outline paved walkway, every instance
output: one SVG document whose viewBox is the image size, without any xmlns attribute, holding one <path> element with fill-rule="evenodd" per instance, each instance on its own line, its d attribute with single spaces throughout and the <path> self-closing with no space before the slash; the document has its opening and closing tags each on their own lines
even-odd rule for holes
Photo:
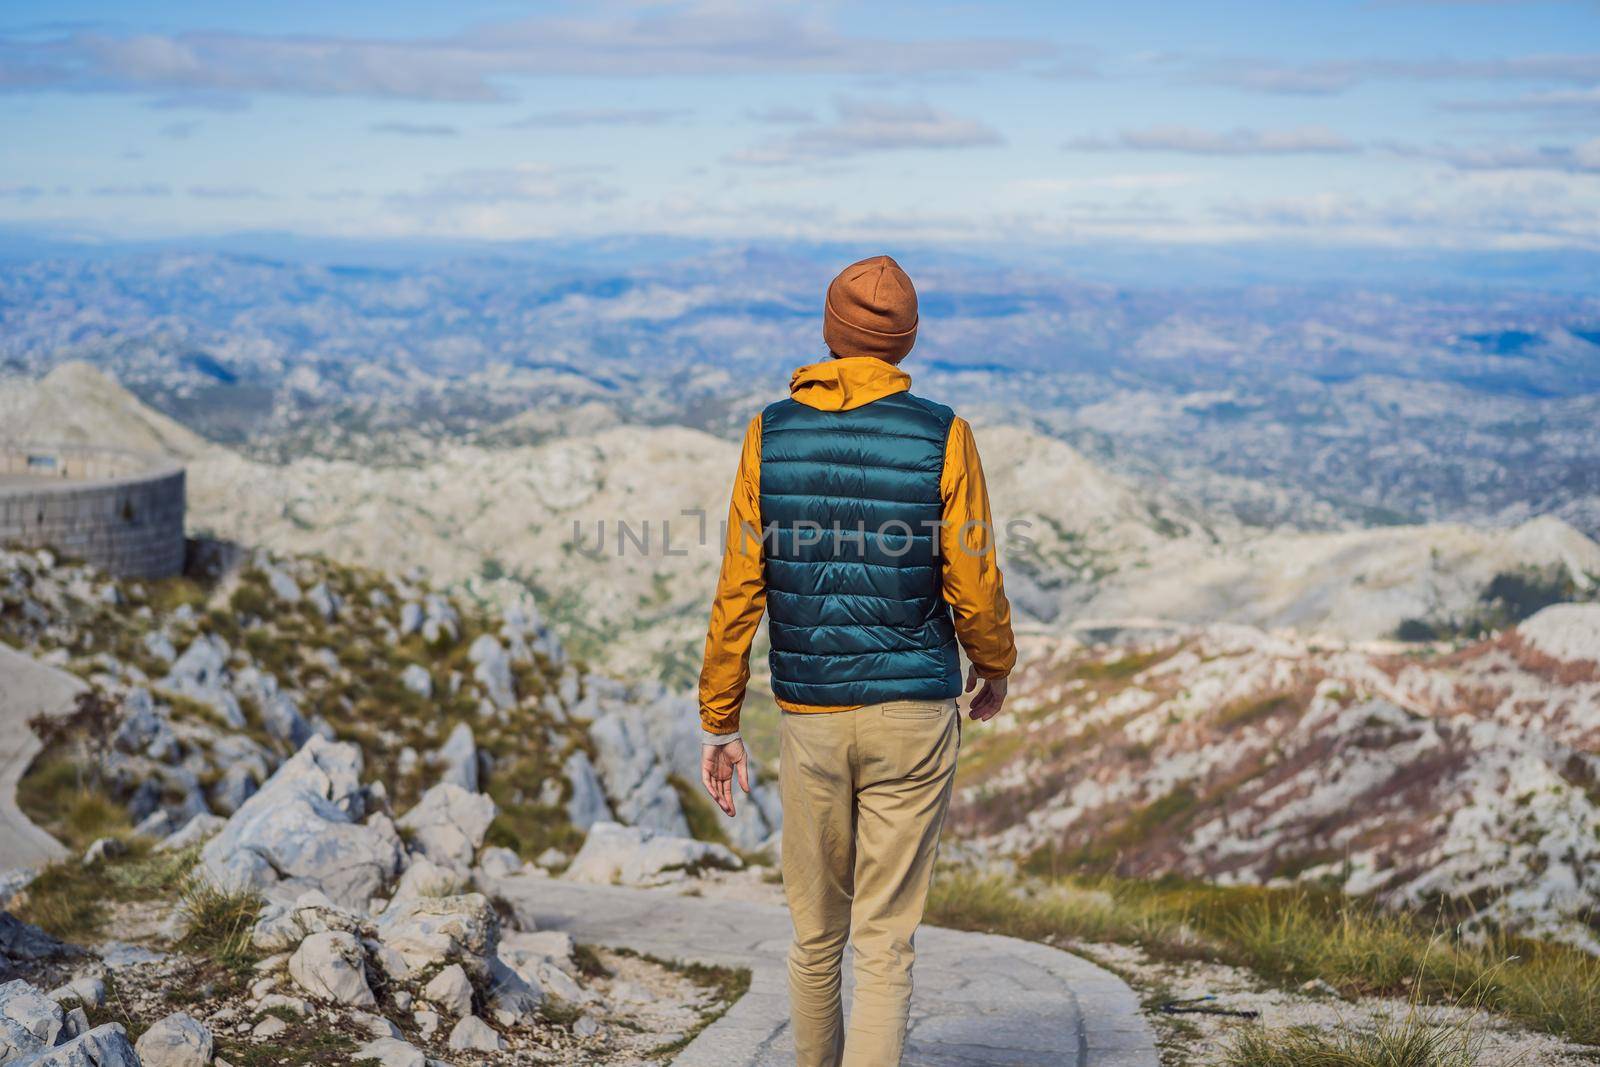
<svg viewBox="0 0 1600 1067">
<path fill-rule="evenodd" d="M 19 868 L 32 868 L 65 855 L 65 849 L 53 838 L 28 820 L 16 806 L 15 789 L 41 745 L 26 723 L 42 710 L 53 714 L 70 710 L 74 696 L 85 684 L 71 674 L 49 667 L 0 643 L 0 875 Z"/>
<path fill-rule="evenodd" d="M 917 934 L 916 988 L 904 1067 L 1158 1067 L 1153 1034 L 1141 1014 L 1136 995 L 1118 977 L 1083 959 L 1039 944 L 1003 937 L 926 927 Z M 678 1067 L 792 1067 L 795 1059 L 789 1030 L 785 958 L 791 931 L 787 912 L 778 906 L 685 896 L 668 891 L 584 885 L 521 875 L 497 882 L 497 891 L 524 904 L 544 929 L 566 930 L 581 942 L 631 948 L 661 958 L 745 967 L 753 973 L 749 992 L 673 1060 Z"/>
</svg>

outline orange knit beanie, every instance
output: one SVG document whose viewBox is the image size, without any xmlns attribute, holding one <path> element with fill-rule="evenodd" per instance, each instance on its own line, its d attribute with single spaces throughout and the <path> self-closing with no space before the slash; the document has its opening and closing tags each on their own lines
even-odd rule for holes
<svg viewBox="0 0 1600 1067">
<path fill-rule="evenodd" d="M 910 352 L 915 342 L 918 328 L 917 296 L 911 280 L 891 257 L 881 255 L 864 259 L 845 268 L 832 282 L 827 291 L 823 333 L 828 347 L 837 357 L 871 356 L 896 364 Z"/>
</svg>

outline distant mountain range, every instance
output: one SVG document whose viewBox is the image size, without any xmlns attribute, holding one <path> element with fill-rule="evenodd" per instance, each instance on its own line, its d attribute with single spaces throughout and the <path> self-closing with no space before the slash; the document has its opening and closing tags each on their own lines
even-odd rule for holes
<svg viewBox="0 0 1600 1067">
<path fill-rule="evenodd" d="M 921 289 L 925 324 L 908 367 L 919 389 L 993 425 L 1017 425 L 1066 442 L 1107 470 L 1201 510 L 1265 528 L 1332 529 L 1440 519 L 1506 525 L 1555 514 L 1593 536 L 1600 532 L 1600 468 L 1591 428 L 1600 422 L 1600 299 L 1586 292 L 1378 283 L 1228 285 L 1225 274 L 1197 274 L 1187 286 L 1128 286 L 1078 280 L 1072 261 L 1004 263 L 977 249 L 908 259 Z M 821 357 L 818 296 L 846 250 L 813 246 L 769 248 L 617 241 L 584 248 L 554 244 L 407 261 L 299 261 L 194 251 L 14 262 L 0 280 L 0 369 L 29 378 L 76 359 L 109 371 L 153 407 L 211 439 L 275 463 L 314 456 L 378 465 L 416 463 L 442 445 L 536 443 L 566 431 L 575 408 L 602 422 L 686 426 L 732 440 L 750 413 L 783 391 L 791 367 Z"/>
</svg>

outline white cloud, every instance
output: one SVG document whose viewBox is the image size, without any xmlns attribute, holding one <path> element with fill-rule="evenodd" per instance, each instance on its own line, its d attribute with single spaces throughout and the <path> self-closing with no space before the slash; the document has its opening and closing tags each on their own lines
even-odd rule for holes
<svg viewBox="0 0 1600 1067">
<path fill-rule="evenodd" d="M 817 18 L 775 8 L 742 9 L 719 3 L 650 4 L 631 14 L 609 8 L 594 16 L 534 17 L 479 26 L 458 34 L 413 38 L 276 35 L 211 31 L 170 34 L 76 30 L 52 39 L 0 39 L 0 88 L 19 91 L 56 90 L 165 93 L 167 100 L 225 98 L 231 94 L 268 93 L 468 101 L 505 99 L 499 79 L 515 76 L 575 75 L 624 77 L 793 74 L 898 75 L 1011 69 L 1029 61 L 1054 59 L 1060 49 L 1040 41 L 999 37 L 931 38 L 926 36 L 874 37 L 842 31 Z"/>
<path fill-rule="evenodd" d="M 1151 151 L 1203 155 L 1270 155 L 1348 153 L 1359 151 L 1359 145 L 1322 126 L 1305 126 L 1287 129 L 1212 131 L 1174 125 L 1162 125 L 1139 130 L 1124 130 L 1111 139 L 1090 137 L 1074 139 L 1064 146 L 1070 149 L 1094 151 Z"/>
<path fill-rule="evenodd" d="M 976 119 L 954 115 L 923 103 L 897 104 L 840 97 L 835 104 L 837 118 L 833 122 L 805 127 L 789 134 L 728 155 L 727 162 L 765 166 L 786 165 L 817 160 L 836 159 L 874 152 L 909 149 L 940 149 L 991 146 L 1003 143 L 998 131 Z"/>
</svg>

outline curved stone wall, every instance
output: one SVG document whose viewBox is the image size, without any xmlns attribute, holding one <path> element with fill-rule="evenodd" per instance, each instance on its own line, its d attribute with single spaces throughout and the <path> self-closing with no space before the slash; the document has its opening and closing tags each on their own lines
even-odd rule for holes
<svg viewBox="0 0 1600 1067">
<path fill-rule="evenodd" d="M 116 575 L 128 577 L 163 577 L 180 573 L 184 565 L 185 470 L 166 458 L 111 448 L 0 443 L 0 543 L 51 549 L 65 557 L 81 560 Z"/>
</svg>

